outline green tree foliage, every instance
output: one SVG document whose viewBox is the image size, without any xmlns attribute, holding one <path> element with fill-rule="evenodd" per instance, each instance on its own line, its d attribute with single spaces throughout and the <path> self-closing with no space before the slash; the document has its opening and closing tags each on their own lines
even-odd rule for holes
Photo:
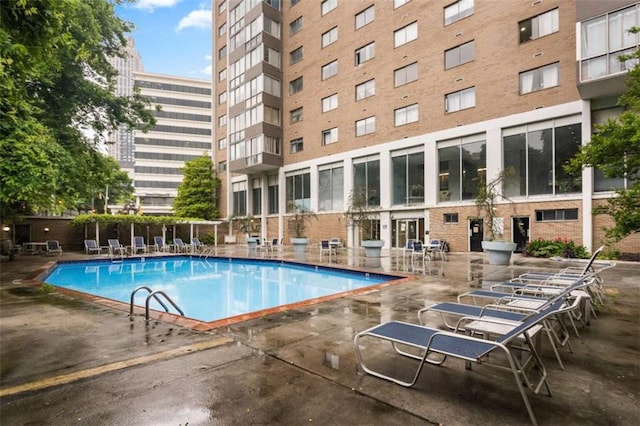
<svg viewBox="0 0 640 426">
<path fill-rule="evenodd" d="M 106 184 L 100 177 L 113 174 L 113 162 L 106 161 L 96 150 L 106 131 L 122 124 L 146 128 L 155 122 L 146 102 L 138 93 L 131 97 L 119 97 L 114 94 L 116 71 L 108 62 L 108 57 L 123 56 L 124 34 L 133 28 L 130 24 L 119 19 L 114 11 L 114 0 L 11 0 L 0 2 L 0 215 L 3 220 L 15 215 L 43 210 L 56 211 L 76 207 L 85 203 L 90 194 Z"/>
<path fill-rule="evenodd" d="M 627 178 L 631 184 L 625 189 L 616 189 L 616 196 L 609 199 L 607 205 L 594 209 L 594 214 L 608 214 L 615 220 L 615 226 L 606 229 L 606 235 L 613 242 L 619 241 L 626 236 L 640 231 L 640 68 L 635 68 L 629 72 L 627 82 L 627 89 L 617 102 L 626 109 L 618 116 L 609 120 L 596 128 L 591 140 L 570 162 L 566 168 L 567 172 L 573 174 L 579 173 L 583 167 L 598 167 L 608 178 Z M 640 58 L 640 52 L 636 52 L 632 57 Z"/>
<path fill-rule="evenodd" d="M 183 178 L 182 182 L 178 188 L 178 194 L 173 204 L 173 209 L 176 216 L 198 218 L 206 220 L 212 220 L 219 217 L 219 213 L 217 202 L 216 192 L 219 185 L 219 181 L 214 175 L 214 169 L 212 159 L 206 153 L 201 157 L 185 163 L 183 170 Z"/>
</svg>

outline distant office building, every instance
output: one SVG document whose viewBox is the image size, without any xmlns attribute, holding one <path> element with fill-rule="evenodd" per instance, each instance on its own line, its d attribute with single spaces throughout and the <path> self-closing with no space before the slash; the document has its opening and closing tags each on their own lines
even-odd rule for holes
<svg viewBox="0 0 640 426">
<path fill-rule="evenodd" d="M 134 141 L 134 170 L 133 174 L 136 202 L 145 214 L 172 214 L 171 206 L 177 194 L 177 189 L 182 180 L 181 170 L 186 162 L 200 157 L 204 154 L 211 155 L 212 147 L 211 104 L 211 81 L 139 72 L 133 72 L 135 87 L 139 88 L 142 95 L 147 97 L 151 102 L 156 123 L 146 134 L 136 129 Z M 156 111 L 156 106 L 161 106 L 160 110 Z"/>
<path fill-rule="evenodd" d="M 109 58 L 109 62 L 118 72 L 116 88 L 116 96 L 131 96 L 133 93 L 133 73 L 144 71 L 143 63 L 139 53 L 136 49 L 134 39 L 128 36 L 124 57 L 113 57 Z M 109 144 L 107 148 L 110 155 L 120 162 L 125 169 L 131 169 L 134 159 L 134 131 L 125 125 L 121 125 L 109 135 Z"/>
<path fill-rule="evenodd" d="M 262 237 L 291 238 L 290 215 L 296 206 L 311 209 L 319 215 L 307 233 L 314 241 L 335 236 L 344 238 L 351 247 L 359 247 L 359 234 L 345 215 L 352 190 L 364 191 L 377 219 L 375 231 L 389 248 L 403 247 L 408 239 L 445 238 L 453 251 L 479 251 L 485 227 L 474 204 L 478 179 L 491 179 L 510 166 L 516 173 L 504 190 L 514 203 L 503 202 L 497 211 L 505 238 L 515 240 L 521 249 L 530 239 L 567 237 L 592 249 L 603 242 L 603 226 L 611 223 L 609 217 L 592 215 L 592 208 L 607 201 L 615 187 L 625 187 L 630 182 L 606 180 L 599 172 L 589 168 L 579 176 L 568 176 L 562 166 L 590 139 L 593 125 L 621 112 L 616 105 L 628 68 L 636 65 L 636 61 L 619 62 L 616 57 L 638 49 L 638 36 L 626 32 L 640 23 L 638 1 L 553 0 L 500 2 L 485 0 L 338 0 L 304 1 L 214 0 L 213 21 L 215 160 L 222 184 L 220 210 L 223 216 L 252 215 L 260 220 Z M 638 238 L 621 244 L 622 251 L 637 251 Z"/>
</svg>

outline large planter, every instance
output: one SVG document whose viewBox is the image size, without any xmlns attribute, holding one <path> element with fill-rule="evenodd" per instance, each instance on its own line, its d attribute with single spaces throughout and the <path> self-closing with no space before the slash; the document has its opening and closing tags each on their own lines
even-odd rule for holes
<svg viewBox="0 0 640 426">
<path fill-rule="evenodd" d="M 515 250 L 517 248 L 517 244 L 512 242 L 498 241 L 482 241 L 482 248 L 487 254 L 489 264 L 496 265 L 508 265 L 510 262 L 511 255 Z"/>
<path fill-rule="evenodd" d="M 253 237 L 248 237 L 246 240 L 247 245 L 249 250 L 256 250 L 259 243 L 259 238 Z"/>
<path fill-rule="evenodd" d="M 365 256 L 371 258 L 381 258 L 381 251 L 384 244 L 384 240 L 364 240 L 361 244 L 365 251 Z"/>
<path fill-rule="evenodd" d="M 308 243 L 309 243 L 309 239 L 307 238 L 291 238 L 291 242 L 293 246 L 294 252 L 296 254 L 303 254 L 306 252 Z"/>
</svg>

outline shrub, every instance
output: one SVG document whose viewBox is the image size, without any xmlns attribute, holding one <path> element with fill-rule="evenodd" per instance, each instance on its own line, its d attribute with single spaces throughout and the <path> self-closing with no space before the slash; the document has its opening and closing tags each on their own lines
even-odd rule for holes
<svg viewBox="0 0 640 426">
<path fill-rule="evenodd" d="M 528 256 L 547 258 L 557 256 L 565 258 L 588 258 L 589 254 L 584 246 L 575 244 L 572 240 L 557 238 L 554 240 L 544 240 L 539 238 L 530 242 L 525 249 L 524 254 Z"/>
</svg>

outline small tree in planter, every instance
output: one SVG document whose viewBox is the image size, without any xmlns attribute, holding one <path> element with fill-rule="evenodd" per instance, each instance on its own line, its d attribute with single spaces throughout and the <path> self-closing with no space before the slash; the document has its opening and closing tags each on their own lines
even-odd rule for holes
<svg viewBox="0 0 640 426">
<path fill-rule="evenodd" d="M 317 215 L 312 211 L 302 206 L 300 206 L 294 203 L 290 203 L 292 214 L 289 218 L 289 228 L 295 237 L 290 237 L 295 253 L 300 254 L 305 252 L 309 241 L 305 233 L 307 224 L 313 219 L 317 219 Z"/>
<path fill-rule="evenodd" d="M 246 235 L 246 241 L 250 249 L 251 248 L 256 248 L 258 243 L 258 238 L 254 237 L 254 236 L 260 229 L 258 224 L 259 220 L 250 215 L 247 216 L 237 217 L 231 219 L 237 221 L 239 231 Z"/>
<path fill-rule="evenodd" d="M 475 201 L 479 214 L 483 219 L 483 223 L 485 231 L 484 235 L 489 235 L 489 238 L 482 241 L 482 247 L 488 253 L 489 264 L 509 264 L 511 253 L 516 249 L 517 244 L 513 242 L 503 240 L 504 228 L 504 221 L 502 217 L 497 216 L 497 206 L 500 199 L 511 201 L 508 197 L 503 194 L 504 183 L 510 178 L 515 175 L 515 170 L 511 167 L 502 170 L 495 178 L 487 182 L 483 177 L 477 178 L 478 186 L 477 188 L 478 192 Z"/>
<path fill-rule="evenodd" d="M 363 189 L 352 190 L 349 196 L 349 203 L 347 212 L 347 216 L 358 230 L 360 235 L 361 244 L 365 250 L 366 257 L 380 257 L 381 251 L 384 241 L 379 239 L 375 209 L 368 205 L 369 191 Z"/>
</svg>

